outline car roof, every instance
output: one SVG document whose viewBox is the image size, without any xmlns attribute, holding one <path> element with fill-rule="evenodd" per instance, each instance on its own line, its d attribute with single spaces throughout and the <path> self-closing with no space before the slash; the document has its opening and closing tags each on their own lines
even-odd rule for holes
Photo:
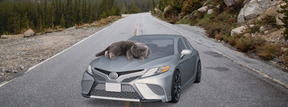
<svg viewBox="0 0 288 107">
<path fill-rule="evenodd" d="M 172 34 L 150 34 L 148 35 L 142 35 L 134 36 L 131 38 L 129 39 L 143 38 L 181 38 L 184 36 Z"/>
</svg>

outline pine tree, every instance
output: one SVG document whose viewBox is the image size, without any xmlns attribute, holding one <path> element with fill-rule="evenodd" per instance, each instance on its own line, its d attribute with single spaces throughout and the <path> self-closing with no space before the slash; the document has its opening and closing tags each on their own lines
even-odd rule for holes
<svg viewBox="0 0 288 107">
<path fill-rule="evenodd" d="M 106 18 L 107 16 L 106 12 L 102 12 L 100 16 L 100 18 Z"/>
<path fill-rule="evenodd" d="M 121 11 L 119 5 L 116 5 L 115 14 L 117 16 L 121 16 Z"/>
<path fill-rule="evenodd" d="M 92 16 L 93 16 L 92 12 L 91 1 L 89 1 L 87 9 L 87 14 L 86 12 L 87 16 L 85 20 L 89 23 L 93 22 L 92 21 Z"/>
<path fill-rule="evenodd" d="M 24 13 L 24 15 L 21 21 L 21 29 L 28 29 L 30 24 L 27 14 L 28 13 Z"/>
<path fill-rule="evenodd" d="M 51 14 L 51 24 L 52 28 L 54 28 L 54 24 L 55 14 L 56 9 L 55 8 L 55 4 L 54 0 L 52 0 L 51 7 L 50 5 L 51 11 L 50 10 Z"/>
<path fill-rule="evenodd" d="M 114 8 L 112 7 L 110 11 L 110 15 L 112 16 L 116 15 L 116 12 Z"/>
<path fill-rule="evenodd" d="M 82 7 L 81 11 L 82 13 L 82 17 L 80 21 L 82 24 L 84 22 L 85 23 L 89 22 L 86 20 L 88 19 L 87 16 L 87 7 L 86 0 L 83 0 L 82 3 Z"/>
<path fill-rule="evenodd" d="M 63 13 L 60 20 L 60 26 L 63 28 L 65 28 L 65 19 L 63 15 Z"/>
<path fill-rule="evenodd" d="M 14 9 L 12 17 L 9 17 L 13 20 L 12 24 L 13 22 L 12 27 L 13 25 L 13 31 L 11 32 L 16 33 L 20 33 L 20 23 L 21 25 L 20 20 L 20 16 L 18 12 L 16 10 L 16 6 L 14 3 L 14 7 L 13 11 Z"/>
<path fill-rule="evenodd" d="M 51 12 L 48 11 L 48 4 L 47 0 L 44 0 L 44 3 L 42 4 L 43 12 L 42 16 L 43 24 L 43 28 L 45 28 L 49 26 L 51 24 L 47 22 L 51 21 L 50 20 L 50 17 L 46 17 L 49 15 L 47 14 Z"/>
<path fill-rule="evenodd" d="M 39 31 L 42 31 L 43 29 L 43 20 L 41 14 L 37 22 L 37 26 Z"/>
<path fill-rule="evenodd" d="M 284 14 L 283 15 L 285 16 L 281 18 L 280 18 L 283 23 L 283 25 L 280 25 L 285 29 L 283 33 L 282 33 L 284 36 L 285 40 L 288 40 L 288 0 L 283 0 L 286 4 L 285 5 L 281 5 L 281 10 L 277 12 Z"/>
<path fill-rule="evenodd" d="M 122 7 L 121 12 L 125 14 L 127 14 L 127 8 L 126 3 L 125 1 L 122 5 Z"/>
<path fill-rule="evenodd" d="M 155 0 L 152 0 L 152 6 L 153 6 L 151 10 L 152 10 L 152 13 L 154 13 L 154 9 L 156 6 L 156 4 Z"/>
<path fill-rule="evenodd" d="M 73 18 L 73 5 L 72 0 L 67 0 L 67 2 L 65 10 L 65 26 L 68 27 L 69 27 L 74 25 L 73 20 L 74 16 Z"/>
<path fill-rule="evenodd" d="M 129 13 L 137 13 L 142 12 L 138 9 L 140 8 L 136 8 L 138 7 L 134 4 L 129 11 Z"/>
<path fill-rule="evenodd" d="M 3 17 L 1 17 L 0 18 L 1 22 L 0 20 L 0 35 L 2 35 L 4 30 L 3 27 L 4 27 L 3 24 L 4 26 L 3 21 L 5 18 L 3 16 L 3 12 L 2 9 L 2 5 L 0 3 L 0 16 L 1 16 Z"/>
</svg>

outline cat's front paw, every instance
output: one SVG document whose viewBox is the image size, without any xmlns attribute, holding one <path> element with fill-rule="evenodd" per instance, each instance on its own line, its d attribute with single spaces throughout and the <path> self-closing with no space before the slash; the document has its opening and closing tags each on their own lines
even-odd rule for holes
<svg viewBox="0 0 288 107">
<path fill-rule="evenodd" d="M 108 51 L 105 51 L 105 56 L 108 60 L 109 59 L 109 55 Z"/>
<path fill-rule="evenodd" d="M 134 60 L 134 57 L 131 57 L 127 56 L 128 60 L 130 61 Z"/>
<path fill-rule="evenodd" d="M 144 60 L 144 57 L 140 57 L 139 60 L 140 62 Z"/>
<path fill-rule="evenodd" d="M 111 59 L 116 60 L 117 58 L 114 53 L 109 53 L 110 60 Z"/>
</svg>

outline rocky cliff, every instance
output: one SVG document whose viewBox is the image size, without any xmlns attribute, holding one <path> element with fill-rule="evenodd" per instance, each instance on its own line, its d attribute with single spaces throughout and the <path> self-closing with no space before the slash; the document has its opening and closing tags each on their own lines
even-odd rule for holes
<svg viewBox="0 0 288 107">
<path fill-rule="evenodd" d="M 162 0 L 160 2 L 160 4 L 151 12 L 156 16 L 171 23 L 187 23 L 194 26 L 200 26 L 206 29 L 207 36 L 210 37 L 215 38 L 219 41 L 229 44 L 238 50 L 247 53 L 255 57 L 260 57 L 261 59 L 268 60 L 275 62 L 282 67 L 287 69 L 288 63 L 288 42 L 283 35 L 284 28 L 280 26 L 284 24 L 280 19 L 285 15 L 278 13 L 282 8 L 279 6 L 287 4 L 281 0 L 207 0 L 203 1 L 197 0 L 174 0 L 174 2 L 170 3 L 161 2 Z M 182 5 L 180 4 L 188 1 L 190 1 L 190 4 L 197 8 L 196 9 L 183 12 L 183 8 L 187 8 L 187 5 Z M 176 11 L 174 6 L 178 7 L 182 7 L 181 12 L 180 10 Z M 158 7 L 165 7 L 162 9 Z M 200 6 L 196 4 L 201 4 Z"/>
</svg>

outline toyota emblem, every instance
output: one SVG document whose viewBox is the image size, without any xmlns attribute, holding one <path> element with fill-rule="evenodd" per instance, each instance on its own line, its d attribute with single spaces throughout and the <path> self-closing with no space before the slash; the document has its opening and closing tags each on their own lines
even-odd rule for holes
<svg viewBox="0 0 288 107">
<path fill-rule="evenodd" d="M 109 74 L 109 77 L 112 79 L 117 79 L 118 78 L 118 74 L 114 72 L 113 72 Z"/>
</svg>

